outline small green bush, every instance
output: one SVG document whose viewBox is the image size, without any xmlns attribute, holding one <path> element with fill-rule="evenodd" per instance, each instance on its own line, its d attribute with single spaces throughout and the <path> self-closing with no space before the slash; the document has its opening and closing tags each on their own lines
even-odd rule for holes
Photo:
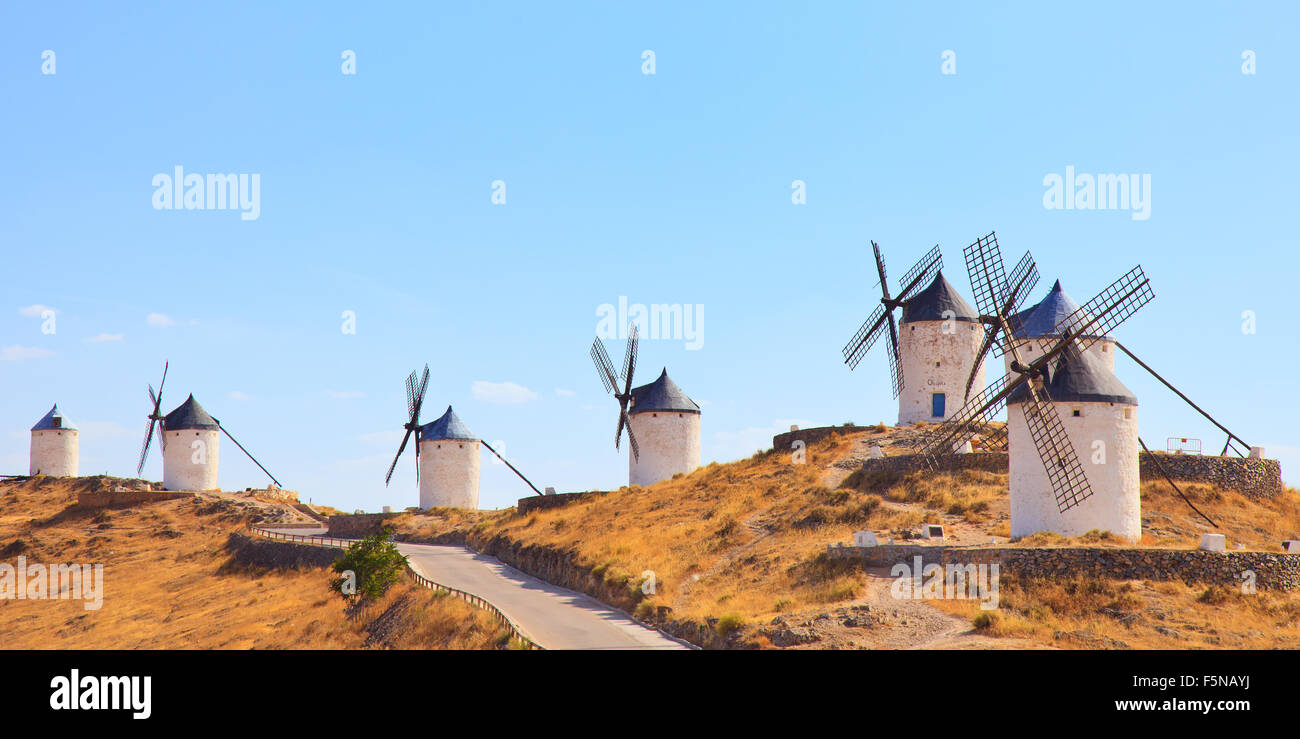
<svg viewBox="0 0 1300 739">
<path fill-rule="evenodd" d="M 407 563 L 405 558 L 388 538 L 388 533 L 384 532 L 362 539 L 350 545 L 343 556 L 333 564 L 332 569 L 340 575 L 330 581 L 331 588 L 341 593 L 345 599 L 360 598 L 371 602 L 383 596 L 391 586 L 400 581 Z M 344 586 L 348 581 L 344 573 L 353 572 L 355 579 L 355 593 L 344 592 Z"/>
</svg>

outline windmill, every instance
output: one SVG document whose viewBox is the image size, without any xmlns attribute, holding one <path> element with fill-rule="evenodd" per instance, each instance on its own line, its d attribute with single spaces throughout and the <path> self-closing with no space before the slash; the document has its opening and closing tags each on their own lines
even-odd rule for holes
<svg viewBox="0 0 1300 739">
<path fill-rule="evenodd" d="M 169 362 L 165 362 L 163 376 L 156 394 L 151 384 L 147 386 L 151 407 L 137 468 L 137 475 L 142 474 L 152 439 L 157 428 L 159 451 L 163 454 L 164 486 L 168 489 L 193 489 L 203 490 L 217 488 L 218 432 L 223 433 L 279 487 L 279 482 L 216 418 L 211 416 L 201 407 L 192 394 L 181 405 L 164 416 L 160 411 Z M 171 434 L 178 438 L 183 431 L 194 431 L 193 444 L 203 443 L 203 455 L 190 454 L 193 446 L 184 444 L 174 455 L 168 452 L 167 435 Z"/>
<path fill-rule="evenodd" d="M 606 392 L 612 392 L 619 405 L 619 415 L 614 445 L 619 449 L 621 438 L 626 428 L 632 453 L 634 459 L 639 459 L 639 447 L 631 428 L 628 413 L 629 402 L 632 398 L 632 385 L 637 355 L 638 333 L 636 323 L 630 323 L 623 366 L 621 375 L 617 374 L 613 364 L 599 337 L 594 340 L 590 353 Z M 620 379 L 623 383 L 623 391 L 619 392 Z"/>
<path fill-rule="evenodd" d="M 162 397 L 162 392 L 166 377 L 169 363 L 165 361 L 164 372 L 156 395 L 152 385 L 148 385 L 148 392 L 152 408 L 148 418 L 148 423 L 137 467 L 137 476 L 141 475 L 145 464 L 149 448 L 153 437 L 155 426 L 161 427 L 161 423 L 164 417 L 160 412 Z M 158 438 L 159 453 L 165 453 L 165 442 L 161 429 Z"/>
<path fill-rule="evenodd" d="M 385 481 L 387 487 L 401 455 L 405 449 L 411 435 L 420 431 L 419 416 L 427 388 L 430 370 L 426 363 L 422 375 L 417 378 L 417 372 L 413 371 L 406 380 L 405 385 L 409 420 L 404 425 L 405 432 L 396 455 L 386 474 Z M 419 444 L 417 438 L 416 453 L 416 462 L 417 484 L 419 480 Z"/>
<path fill-rule="evenodd" d="M 898 333 L 894 310 L 903 304 L 919 286 L 929 283 L 942 267 L 942 255 L 937 245 L 924 255 L 909 272 L 905 274 L 900 284 L 901 288 L 896 297 L 890 294 L 884 260 L 877 242 L 871 241 L 882 295 L 880 304 L 843 349 L 844 361 L 854 370 L 866 353 L 882 335 L 887 325 L 890 344 L 888 355 L 891 371 L 891 382 L 893 397 L 897 398 L 904 384 L 898 347 Z"/>
<path fill-rule="evenodd" d="M 1002 305 L 997 309 L 998 339 L 1003 350 L 1012 353 L 1011 371 L 969 400 L 953 417 L 940 426 L 925 441 L 923 454 L 930 469 L 937 469 L 940 457 L 954 453 L 978 434 L 1006 404 L 1013 392 L 1021 392 L 1028 432 L 1046 472 L 1059 514 L 1067 512 L 1094 493 L 1047 389 L 1049 378 L 1074 363 L 1083 365 L 1082 355 L 1097 339 L 1127 319 L 1155 296 L 1139 264 L 1057 325 L 1051 336 L 1040 338 L 1041 355 L 1027 365 L 1022 362 L 1016 341 L 1017 333 L 1008 319 L 1020 292 L 1000 277 L 996 267 L 1001 260 L 990 257 L 977 259 L 971 282 L 983 285 L 989 296 L 1002 296 Z M 986 250 L 994 243 L 990 240 L 983 245 Z M 1028 273 L 1022 271 L 1022 283 Z"/>
</svg>

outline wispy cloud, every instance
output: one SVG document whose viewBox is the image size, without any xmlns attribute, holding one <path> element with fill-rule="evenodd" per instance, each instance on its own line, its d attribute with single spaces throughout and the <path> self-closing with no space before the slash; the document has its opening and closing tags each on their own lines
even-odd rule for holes
<svg viewBox="0 0 1300 739">
<path fill-rule="evenodd" d="M 334 399 L 356 399 L 365 397 L 365 393 L 361 391 L 326 391 L 327 396 Z"/>
<path fill-rule="evenodd" d="M 226 397 L 233 400 L 242 401 L 251 400 L 251 396 L 235 389 L 227 393 Z"/>
<path fill-rule="evenodd" d="M 13 345 L 0 348 L 0 361 L 15 361 L 52 356 L 54 352 L 47 349 L 35 347 L 26 347 L 18 345 Z"/>
<path fill-rule="evenodd" d="M 38 318 L 43 316 L 48 311 L 58 314 L 57 310 L 51 307 L 41 304 L 34 304 L 19 309 L 20 316 Z"/>
<path fill-rule="evenodd" d="M 361 434 L 356 437 L 358 441 L 369 444 L 379 444 L 391 446 L 399 444 L 405 431 L 403 430 L 387 430 Z"/>
<path fill-rule="evenodd" d="M 150 313 L 146 318 L 146 322 L 150 327 L 164 328 L 178 325 L 177 321 L 169 316 L 161 313 Z"/>
<path fill-rule="evenodd" d="M 101 333 L 97 335 L 86 339 L 85 340 L 86 343 L 98 343 L 122 341 L 125 335 L 121 334 Z"/>
<path fill-rule="evenodd" d="M 557 396 L 562 397 L 572 397 L 576 396 L 576 392 L 571 390 L 560 388 L 556 388 L 554 392 Z"/>
<path fill-rule="evenodd" d="M 509 381 L 498 383 L 483 381 L 474 381 L 471 390 L 474 398 L 496 404 L 521 404 L 533 401 L 538 397 L 535 392 L 521 385 Z"/>
</svg>

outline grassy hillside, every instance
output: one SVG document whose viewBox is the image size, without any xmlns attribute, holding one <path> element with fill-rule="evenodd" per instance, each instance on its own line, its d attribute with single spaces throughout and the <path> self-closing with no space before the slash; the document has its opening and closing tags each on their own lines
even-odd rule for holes
<svg viewBox="0 0 1300 739">
<path fill-rule="evenodd" d="M 1136 584 L 1116 594 L 1062 597 L 1059 585 L 1018 583 L 1007 577 L 1001 621 L 975 630 L 971 621 L 979 614 L 974 604 L 897 601 L 888 596 L 888 574 L 830 562 L 823 554 L 828 543 L 850 541 L 853 530 L 873 530 L 884 540 L 909 538 L 921 522 L 944 523 L 950 544 L 1008 544 L 1007 475 L 987 472 L 863 476 L 854 472 L 875 442 L 896 454 L 914 449 L 915 431 L 876 427 L 823 440 L 808 448 L 807 464 L 793 464 L 789 453 L 765 452 L 735 463 L 715 464 L 648 487 L 621 488 L 562 508 L 519 515 L 513 509 L 489 512 L 436 511 L 398 517 L 399 533 L 418 541 L 458 532 L 475 545 L 498 537 L 567 553 L 627 596 L 614 603 L 647 618 L 669 606 L 673 618 L 711 623 L 719 630 L 739 631 L 761 646 L 770 646 L 774 628 L 809 628 L 821 638 L 807 646 L 864 647 L 891 646 L 1100 646 L 1123 643 L 1175 647 L 1256 645 L 1293 646 L 1294 631 L 1274 628 L 1283 618 L 1294 618 L 1300 594 L 1262 595 L 1249 600 L 1170 583 Z M 1280 540 L 1300 536 L 1300 498 L 1293 489 L 1275 501 L 1260 503 L 1208 485 L 1182 485 L 1196 505 L 1218 521 L 1234 549 L 1239 542 L 1253 550 L 1280 551 Z M 1162 481 L 1143 485 L 1144 546 L 1192 549 L 1208 526 Z M 1037 534 L 1018 545 L 1122 546 L 1102 535 L 1070 539 Z M 1148 618 L 1142 637 L 1130 634 L 1138 622 L 1126 614 L 1140 603 L 1167 613 L 1177 629 Z M 653 596 L 640 594 L 650 571 L 658 585 Z M 1115 618 L 1095 609 L 1119 602 Z M 1222 625 L 1217 634 L 1206 631 L 1205 621 Z M 1206 639 L 1182 639 L 1185 633 L 1202 634 Z M 1082 630 L 1103 638 L 1069 635 Z M 851 614 L 872 613 L 869 620 Z"/>
<path fill-rule="evenodd" d="M 189 499 L 160 502 L 127 509 L 83 510 L 73 506 L 78 489 L 116 483 L 99 477 L 70 480 L 37 477 L 29 481 L 0 483 L 0 561 L 15 565 L 20 554 L 30 563 L 104 564 L 104 600 L 100 610 L 86 610 L 79 600 L 0 600 L 0 646 L 17 649 L 136 649 L 277 649 L 434 648 L 493 649 L 505 644 L 509 634 L 482 612 L 456 600 L 438 598 L 430 591 L 401 585 L 367 610 L 348 614 L 340 597 L 327 589 L 328 575 L 323 569 L 277 570 L 245 567 L 232 560 L 224 548 L 230 533 L 264 510 L 261 503 L 244 506 L 227 500 Z"/>
</svg>

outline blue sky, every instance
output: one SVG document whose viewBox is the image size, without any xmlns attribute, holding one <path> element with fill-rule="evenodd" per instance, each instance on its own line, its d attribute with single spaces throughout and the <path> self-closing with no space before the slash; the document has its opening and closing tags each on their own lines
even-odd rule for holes
<svg viewBox="0 0 1300 739">
<path fill-rule="evenodd" d="M 1293 484 L 1300 455 L 1294 370 L 1300 358 L 1294 314 L 1300 57 L 1292 38 L 1300 12 L 1291 4 L 1209 3 L 1192 14 L 1154 4 L 1090 3 L 1085 6 L 822 3 L 501 3 L 145 5 L 9 4 L 0 9 L 0 200 L 5 279 L 0 334 L 0 472 L 26 472 L 28 429 L 55 401 L 82 429 L 81 472 L 132 475 L 148 408 L 146 390 L 170 359 L 165 411 L 192 393 L 290 488 L 343 509 L 417 504 L 412 455 L 385 490 L 382 479 L 404 423 L 403 377 L 427 361 L 432 368 L 425 422 L 448 405 L 540 485 L 575 491 L 626 483 L 627 458 L 611 444 L 617 415 L 587 356 L 602 303 L 703 305 L 702 346 L 690 351 L 683 340 L 643 341 L 638 381 L 650 381 L 662 366 L 703 408 L 703 460 L 747 457 L 791 424 L 893 421 L 897 413 L 880 347 L 850 373 L 839 353 L 877 298 L 868 240 L 879 241 L 896 277 L 936 242 L 943 247 L 947 276 L 970 298 L 961 248 L 994 229 L 1009 260 L 1031 248 L 1044 275 L 1034 300 L 1058 277 L 1081 304 L 1138 262 L 1151 278 L 1157 297 L 1115 335 L 1250 443 L 1266 446 Z M 181 165 L 188 173 L 248 173 L 260 176 L 260 217 L 242 221 L 237 211 L 155 210 L 152 179 Z M 1043 179 L 1070 166 L 1079 172 L 1150 174 L 1151 217 L 1136 221 L 1127 210 L 1046 210 Z M 1143 439 L 1163 448 L 1166 436 L 1198 436 L 1217 451 L 1223 436 L 1122 357 L 1116 372 L 1139 395 Z M 529 491 L 503 467 L 484 462 L 481 505 L 503 507 Z M 220 479 L 226 489 L 264 484 L 262 473 L 227 444 Z M 806 182 L 807 204 L 791 203 L 792 181 Z M 356 52 L 356 75 L 341 73 L 343 50 Z M 53 335 L 32 305 L 56 310 Z M 55 75 L 42 74 L 42 51 L 55 51 Z M 492 204 L 493 181 L 505 181 L 506 204 Z M 161 458 L 152 454 L 145 477 L 161 480 Z M 942 74 L 944 51 L 955 52 L 956 74 Z M 655 52 L 655 74 L 643 74 L 642 51 Z M 1255 53 L 1256 74 L 1243 74 L 1243 51 Z M 347 310 L 356 312 L 356 334 L 340 330 Z M 1243 311 L 1255 312 L 1256 332 L 1243 333 Z"/>
</svg>

